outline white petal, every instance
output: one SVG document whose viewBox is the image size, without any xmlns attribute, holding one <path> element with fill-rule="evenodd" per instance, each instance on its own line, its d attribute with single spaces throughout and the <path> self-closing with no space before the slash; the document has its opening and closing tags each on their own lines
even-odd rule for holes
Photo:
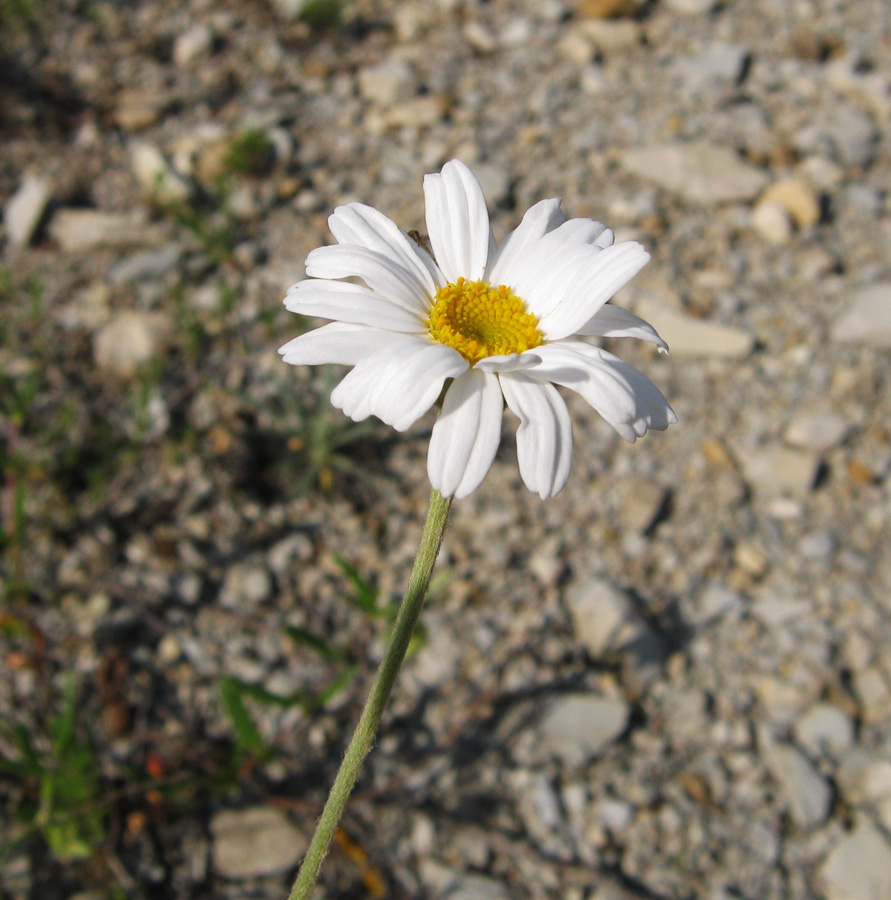
<svg viewBox="0 0 891 900">
<path fill-rule="evenodd" d="M 579 341 L 565 341 L 536 348 L 536 352 L 542 357 L 542 364 L 526 376 L 556 383 L 578 392 L 622 437 L 631 442 L 651 429 L 662 430 L 677 422 L 677 417 L 660 391 L 649 379 L 632 366 L 606 351 Z"/>
<path fill-rule="evenodd" d="M 572 463 L 572 425 L 565 403 L 551 384 L 537 382 L 524 373 L 513 373 L 498 376 L 507 405 L 521 419 L 517 434 L 518 462 L 522 479 L 529 489 L 538 493 L 543 500 L 558 493 L 566 483 Z"/>
<path fill-rule="evenodd" d="M 445 164 L 440 174 L 429 174 L 424 177 L 427 231 L 436 261 L 449 283 L 455 283 L 461 276 L 470 281 L 480 280 L 484 276 L 489 249 L 490 231 L 488 214 L 483 193 L 479 183 L 467 166 L 456 159 Z"/>
<path fill-rule="evenodd" d="M 615 241 L 615 235 L 612 229 L 604 228 L 603 232 L 593 241 L 594 245 L 605 249 L 606 248 L 613 245 Z"/>
<path fill-rule="evenodd" d="M 385 215 L 372 207 L 359 203 L 351 203 L 336 208 L 328 220 L 330 229 L 339 244 L 361 246 L 390 258 L 417 277 L 424 290 L 431 295 L 446 282 L 431 256 Z"/>
<path fill-rule="evenodd" d="M 399 431 L 405 431 L 434 404 L 446 379 L 459 375 L 468 368 L 467 362 L 456 350 L 420 337 L 402 336 L 387 347 L 361 360 L 331 393 L 331 403 L 357 422 L 373 414 Z"/>
<path fill-rule="evenodd" d="M 523 299 L 528 310 L 535 314 L 539 321 L 551 312 L 572 288 L 579 278 L 579 274 L 602 250 L 583 243 L 570 243 L 550 239 L 553 232 L 536 244 L 529 254 L 513 273 L 504 272 L 505 276 L 512 274 L 511 278 L 506 279 L 517 295 Z"/>
<path fill-rule="evenodd" d="M 356 245 L 333 245 L 314 249 L 308 256 L 306 262 L 306 275 L 315 278 L 324 279 L 361 278 L 367 286 L 389 301 L 424 316 L 429 308 L 432 295 L 425 287 L 416 273 L 408 270 L 398 262 L 378 252 Z"/>
<path fill-rule="evenodd" d="M 400 338 L 389 331 L 382 331 L 358 325 L 335 322 L 298 336 L 281 347 L 278 352 L 282 355 L 284 362 L 295 365 L 339 364 L 354 365 L 364 358 L 391 344 Z"/>
<path fill-rule="evenodd" d="M 644 320 L 623 308 L 607 303 L 584 325 L 574 333 L 579 335 L 598 336 L 614 338 L 619 337 L 634 337 L 656 344 L 660 350 L 667 351 L 668 346 L 651 325 Z"/>
<path fill-rule="evenodd" d="M 324 279 L 312 279 L 299 282 L 290 288 L 284 302 L 287 310 L 306 316 L 312 316 L 399 332 L 421 333 L 426 330 L 422 316 L 390 301 L 363 285 Z"/>
<path fill-rule="evenodd" d="M 560 300 L 551 311 L 539 318 L 539 329 L 547 340 L 558 340 L 573 334 L 594 316 L 599 309 L 646 264 L 650 257 L 641 245 L 635 242 L 623 242 L 597 252 L 582 269 L 576 272 L 576 276 L 568 286 Z"/>
<path fill-rule="evenodd" d="M 542 360 L 532 351 L 527 351 L 522 354 L 515 353 L 504 355 L 486 357 L 475 364 L 474 368 L 479 371 L 489 373 L 496 373 L 518 371 L 536 367 Z"/>
<path fill-rule="evenodd" d="M 432 486 L 445 496 L 465 497 L 474 491 L 481 483 L 490 469 L 500 441 L 503 406 L 502 394 L 496 377 L 470 369 L 457 377 L 446 393 L 441 414 L 433 428 L 428 454 L 427 469 Z"/>
<path fill-rule="evenodd" d="M 587 218 L 575 218 L 564 221 L 553 233 L 554 239 L 564 242 L 588 244 L 602 248 L 613 242 L 609 237 L 612 233 L 603 223 Z M 601 243 L 605 239 L 608 243 Z"/>
<path fill-rule="evenodd" d="M 495 252 L 489 258 L 487 280 L 496 285 L 505 284 L 512 287 L 513 282 L 503 274 L 515 270 L 538 240 L 563 222 L 564 218 L 560 205 L 560 198 L 541 200 L 529 208 L 517 228 L 508 234 Z"/>
</svg>

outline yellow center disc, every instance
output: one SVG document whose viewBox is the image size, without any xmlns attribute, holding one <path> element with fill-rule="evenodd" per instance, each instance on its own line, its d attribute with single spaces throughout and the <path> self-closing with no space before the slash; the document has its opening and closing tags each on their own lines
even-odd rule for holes
<svg viewBox="0 0 891 900">
<path fill-rule="evenodd" d="M 537 318 L 525 309 L 523 301 L 506 286 L 493 287 L 482 281 L 467 282 L 460 277 L 456 283 L 446 285 L 437 292 L 428 320 L 430 335 L 436 341 L 456 349 L 473 365 L 484 358 L 522 352 L 540 345 L 543 338 L 537 327 Z"/>
</svg>

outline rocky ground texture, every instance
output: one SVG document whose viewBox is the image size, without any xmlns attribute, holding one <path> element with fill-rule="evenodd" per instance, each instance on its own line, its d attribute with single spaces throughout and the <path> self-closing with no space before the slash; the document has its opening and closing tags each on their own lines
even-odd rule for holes
<svg viewBox="0 0 891 900">
<path fill-rule="evenodd" d="M 570 215 L 597 218 L 650 248 L 654 259 L 618 300 L 657 325 L 673 353 L 619 341 L 614 346 L 669 396 L 681 424 L 629 446 L 572 396 L 577 456 L 567 489 L 545 504 L 520 484 L 509 417 L 497 463 L 479 491 L 457 504 L 420 636 L 324 872 L 318 897 L 468 900 L 890 900 L 891 870 L 891 403 L 888 396 L 891 341 L 891 11 L 886 0 L 671 0 L 355 1 L 338 12 L 330 2 L 34 0 L 0 5 L 0 453 L 3 511 L 0 631 L 0 895 L 4 898 L 283 898 L 360 707 L 414 553 L 428 492 L 424 462 L 431 420 L 400 436 L 374 422 L 357 429 L 326 403 L 337 373 L 284 366 L 274 350 L 309 325 L 280 307 L 309 250 L 330 240 L 325 217 L 336 204 L 362 199 L 409 228 L 423 228 L 422 175 L 459 156 L 480 175 L 499 237 L 540 197 L 561 196 Z"/>
</svg>

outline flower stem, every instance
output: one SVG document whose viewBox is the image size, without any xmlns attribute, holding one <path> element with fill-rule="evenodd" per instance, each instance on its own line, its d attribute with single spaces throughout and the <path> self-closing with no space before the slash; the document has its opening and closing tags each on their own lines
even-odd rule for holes
<svg viewBox="0 0 891 900">
<path fill-rule="evenodd" d="M 384 658 L 381 663 L 355 731 L 347 749 L 288 900 L 307 900 L 313 887 L 365 758 L 372 747 L 377 728 L 417 623 L 446 527 L 452 500 L 433 489 L 420 544 L 406 592 L 398 613 Z"/>
</svg>

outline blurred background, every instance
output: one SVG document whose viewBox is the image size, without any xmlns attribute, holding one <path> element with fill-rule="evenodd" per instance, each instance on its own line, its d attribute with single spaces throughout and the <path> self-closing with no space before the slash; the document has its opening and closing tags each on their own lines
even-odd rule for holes
<svg viewBox="0 0 891 900">
<path fill-rule="evenodd" d="M 889 472 L 891 10 L 885 0 L 435 0 L 222 0 L 0 0 L 0 594 L 0 896 L 6 900 L 284 897 L 357 716 L 413 558 L 429 492 L 424 464 L 432 417 L 400 436 L 373 420 L 355 426 L 327 403 L 342 370 L 286 367 L 275 349 L 315 323 L 286 313 L 280 302 L 311 248 L 331 241 L 325 220 L 335 205 L 359 199 L 388 213 L 404 230 L 424 228 L 421 176 L 458 156 L 480 176 L 500 239 L 539 198 L 561 196 L 568 215 L 596 218 L 651 250 L 653 261 L 616 300 L 657 325 L 673 353 L 616 340 L 609 347 L 650 376 L 671 400 L 681 424 L 628 446 L 574 395 L 575 467 L 566 490 L 545 504 L 520 484 L 510 414 L 496 465 L 478 492 L 457 504 L 420 630 L 323 876 L 319 897 L 475 900 L 891 899 L 891 576 Z"/>
</svg>

